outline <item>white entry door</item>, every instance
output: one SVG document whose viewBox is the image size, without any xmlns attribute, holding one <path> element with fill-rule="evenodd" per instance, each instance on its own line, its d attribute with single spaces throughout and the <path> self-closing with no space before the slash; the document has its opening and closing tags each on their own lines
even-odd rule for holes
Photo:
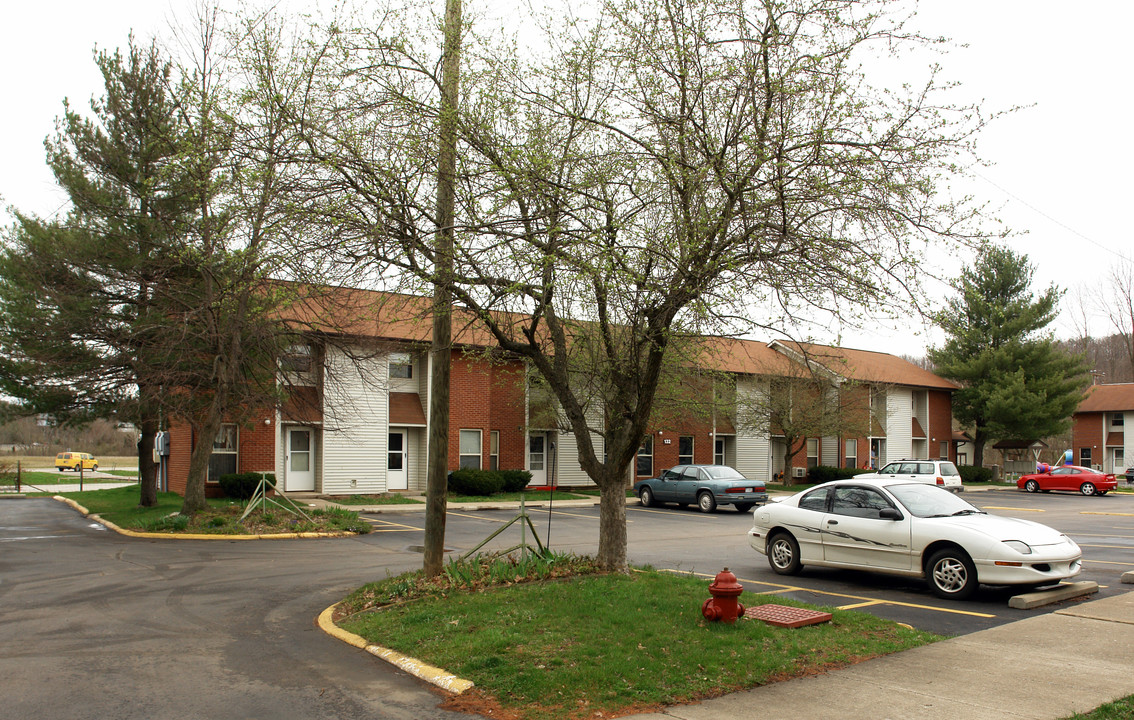
<svg viewBox="0 0 1134 720">
<path fill-rule="evenodd" d="M 531 486 L 547 486 L 547 448 L 546 433 L 532 433 L 529 437 L 529 448 L 528 469 L 532 474 Z"/>
<path fill-rule="evenodd" d="M 288 428 L 287 433 L 287 453 L 284 484 L 285 490 L 289 492 L 315 491 L 314 452 L 312 440 L 312 430 L 308 428 Z"/>
<path fill-rule="evenodd" d="M 406 433 L 402 431 L 390 431 L 388 437 L 387 490 L 408 490 L 408 475 L 407 471 L 408 457 L 406 442 Z"/>
</svg>

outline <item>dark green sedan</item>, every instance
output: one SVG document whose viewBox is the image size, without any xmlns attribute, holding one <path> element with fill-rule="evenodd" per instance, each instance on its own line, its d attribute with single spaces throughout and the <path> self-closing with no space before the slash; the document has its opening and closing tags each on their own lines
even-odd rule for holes
<svg viewBox="0 0 1134 720">
<path fill-rule="evenodd" d="M 719 465 L 680 465 L 664 471 L 659 477 L 638 481 L 633 485 L 643 507 L 649 507 L 665 503 L 676 503 L 682 505 L 696 503 L 701 511 L 708 513 L 715 511 L 718 505 L 733 505 L 740 512 L 747 512 L 757 504 L 766 502 L 768 498 L 765 483 L 759 480 L 750 480 L 731 467 Z"/>
</svg>

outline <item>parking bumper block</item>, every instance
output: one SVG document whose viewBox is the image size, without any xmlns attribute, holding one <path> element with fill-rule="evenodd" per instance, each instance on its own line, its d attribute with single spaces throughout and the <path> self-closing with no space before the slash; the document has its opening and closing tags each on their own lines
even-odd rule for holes
<svg viewBox="0 0 1134 720">
<path fill-rule="evenodd" d="M 1014 596 L 1009 601 L 1009 607 L 1016 609 L 1031 609 L 1049 604 L 1096 593 L 1099 587 L 1096 582 L 1087 581 L 1068 583 L 1062 583 L 1054 588 L 1046 589 Z"/>
</svg>

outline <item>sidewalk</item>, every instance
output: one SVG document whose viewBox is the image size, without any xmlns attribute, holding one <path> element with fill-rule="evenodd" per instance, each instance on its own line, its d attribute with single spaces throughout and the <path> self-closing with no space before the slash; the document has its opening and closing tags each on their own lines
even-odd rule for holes
<svg viewBox="0 0 1134 720">
<path fill-rule="evenodd" d="M 691 705 L 672 707 L 662 712 L 633 716 L 642 720 L 724 720 L 756 718 L 772 720 L 996 720 L 1009 719 L 1058 720 L 1134 693 L 1134 592 L 1075 606 L 857 664 L 827 674 L 781 682 Z"/>
</svg>

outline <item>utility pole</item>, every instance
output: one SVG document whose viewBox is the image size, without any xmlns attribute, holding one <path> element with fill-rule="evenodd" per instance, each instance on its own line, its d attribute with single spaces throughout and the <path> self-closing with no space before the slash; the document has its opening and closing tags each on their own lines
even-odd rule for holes
<svg viewBox="0 0 1134 720">
<path fill-rule="evenodd" d="M 424 573 L 428 578 L 440 574 L 443 565 L 446 515 L 449 431 L 450 373 L 452 343 L 451 330 L 455 176 L 456 172 L 456 129 L 458 105 L 461 32 L 461 0 L 446 0 L 443 53 L 442 57 L 437 192 L 437 210 L 438 226 L 435 238 L 435 251 L 430 404 L 427 501 L 424 546 Z"/>
</svg>

